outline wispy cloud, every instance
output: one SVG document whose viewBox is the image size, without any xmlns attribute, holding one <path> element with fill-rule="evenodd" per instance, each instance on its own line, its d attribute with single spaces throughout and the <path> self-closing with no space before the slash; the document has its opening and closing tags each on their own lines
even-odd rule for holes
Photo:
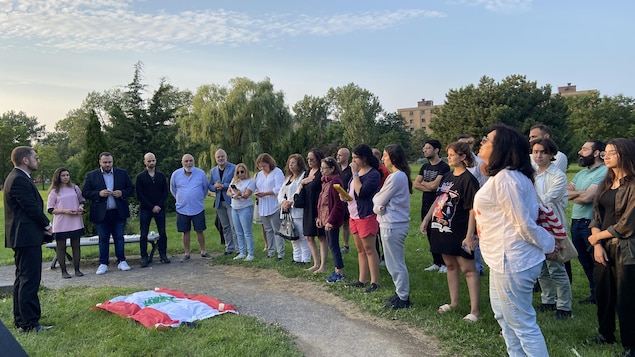
<svg viewBox="0 0 635 357">
<path fill-rule="evenodd" d="M 472 5 L 484 7 L 486 9 L 490 11 L 497 12 L 511 12 L 522 11 L 526 10 L 530 8 L 534 0 L 449 0 L 448 3 Z"/>
<path fill-rule="evenodd" d="M 334 36 L 359 31 L 369 31 L 385 29 L 415 18 L 438 18 L 447 16 L 441 12 L 418 9 L 405 9 L 386 11 L 340 14 L 319 17 L 293 14 L 265 14 L 256 18 L 248 14 L 223 9 L 154 14 L 137 12 L 133 9 L 132 0 L 9 0 L 0 2 L 0 39 L 27 41 L 34 46 L 50 49 L 84 51 L 129 50 L 166 50 L 189 44 L 199 45 L 246 44 L 292 36 Z"/>
</svg>

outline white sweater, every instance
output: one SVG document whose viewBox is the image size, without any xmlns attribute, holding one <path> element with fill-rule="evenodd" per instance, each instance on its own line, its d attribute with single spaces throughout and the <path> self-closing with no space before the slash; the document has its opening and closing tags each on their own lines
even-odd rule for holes
<svg viewBox="0 0 635 357">
<path fill-rule="evenodd" d="M 405 173 L 401 171 L 396 171 L 387 177 L 381 189 L 373 198 L 373 210 L 377 215 L 377 220 L 382 228 L 400 228 L 409 226 L 410 196 L 408 185 L 408 179 Z"/>
</svg>

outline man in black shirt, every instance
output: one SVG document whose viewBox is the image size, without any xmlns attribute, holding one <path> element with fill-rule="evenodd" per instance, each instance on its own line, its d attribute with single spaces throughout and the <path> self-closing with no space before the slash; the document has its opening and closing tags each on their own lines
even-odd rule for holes
<svg viewBox="0 0 635 357">
<path fill-rule="evenodd" d="M 170 260 L 167 256 L 167 244 L 166 223 L 165 204 L 168 194 L 167 177 L 160 171 L 156 170 L 156 159 L 154 154 L 150 152 L 144 155 L 144 163 L 146 168 L 136 176 L 136 191 L 140 206 L 139 210 L 140 224 L 140 243 L 141 267 L 147 267 L 149 263 L 147 249 L 147 241 L 149 229 L 152 218 L 154 218 L 159 234 L 158 248 L 161 262 L 170 264 Z"/>
<path fill-rule="evenodd" d="M 433 139 L 429 139 L 424 142 L 423 153 L 428 162 L 422 166 L 413 184 L 413 188 L 423 192 L 422 199 L 421 219 L 423 219 L 428 212 L 436 197 L 436 191 L 443 175 L 451 170 L 449 165 L 443 161 L 440 156 L 440 152 L 442 147 L 440 141 Z M 441 254 L 436 254 L 432 253 L 434 264 L 424 270 L 429 271 L 433 271 L 437 270 L 441 273 L 446 273 L 447 271 Z M 426 228 L 428 238 L 429 240 L 429 231 L 430 227 Z"/>
</svg>

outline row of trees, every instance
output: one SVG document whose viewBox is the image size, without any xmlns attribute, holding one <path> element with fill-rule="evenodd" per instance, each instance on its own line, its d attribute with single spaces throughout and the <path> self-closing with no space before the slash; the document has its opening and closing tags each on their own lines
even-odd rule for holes
<svg viewBox="0 0 635 357">
<path fill-rule="evenodd" d="M 145 100 L 146 86 L 142 82 L 143 64 L 136 63 L 132 82 L 124 88 L 88 94 L 81 107 L 70 111 L 67 116 L 56 124 L 55 131 L 43 137 L 44 127 L 24 113 L 7 112 L 0 117 L 0 146 L 2 179 L 11 167 L 10 152 L 14 146 L 28 144 L 36 139 L 41 162 L 40 176 L 49 178 L 56 167 L 67 166 L 77 182 L 82 182 L 84 173 L 97 167 L 97 155 L 104 150 L 112 152 L 117 166 L 125 168 L 132 176 L 143 169 L 142 155 L 150 150 L 157 155 L 162 170 L 168 173 L 179 167 L 182 154 L 188 152 L 195 156 L 198 166 L 206 170 L 213 166 L 213 154 L 217 148 L 225 148 L 232 162 L 244 162 L 252 168 L 258 154 L 268 152 L 274 156 L 281 167 L 290 153 L 305 153 L 312 147 L 319 147 L 328 155 L 334 155 L 337 149 L 343 146 L 351 148 L 362 142 L 380 148 L 390 143 L 398 143 L 405 147 L 412 159 L 419 157 L 422 144 L 427 137 L 423 130 L 410 134 L 403 118 L 395 113 L 387 113 L 373 93 L 352 83 L 331 89 L 323 96 L 306 96 L 289 109 L 281 91 L 277 91 L 268 79 L 256 82 L 246 78 L 233 78 L 226 86 L 214 84 L 200 86 L 195 93 L 176 88 L 163 80 L 149 98 Z M 597 92 L 568 97 L 552 96 L 550 85 L 540 86 L 520 75 L 512 75 L 499 82 L 483 76 L 478 84 L 450 90 L 444 106 L 438 110 L 430 125 L 435 137 L 447 144 L 461 134 L 468 134 L 478 138 L 486 134 L 490 125 L 499 122 L 513 125 L 526 133 L 531 126 L 539 123 L 549 125 L 560 148 L 572 158 L 585 140 L 592 138 L 607 140 L 616 136 L 635 136 L 635 101 L 625 96 L 603 97 Z"/>
</svg>

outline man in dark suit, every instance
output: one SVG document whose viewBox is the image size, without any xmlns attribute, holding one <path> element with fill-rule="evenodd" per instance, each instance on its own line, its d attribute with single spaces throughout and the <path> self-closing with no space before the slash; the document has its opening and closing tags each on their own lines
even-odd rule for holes
<svg viewBox="0 0 635 357">
<path fill-rule="evenodd" d="M 4 186 L 5 242 L 5 248 L 13 248 L 16 268 L 13 296 L 14 308 L 14 324 L 20 332 L 41 331 L 49 329 L 53 326 L 43 326 L 39 324 L 41 309 L 37 293 L 41 279 L 42 255 L 41 246 L 43 242 L 44 235 L 52 235 L 51 223 L 43 211 L 43 201 L 36 187 L 31 179 L 30 174 L 38 168 L 39 159 L 32 147 L 20 146 L 13 149 L 11 156 L 12 161 L 15 167 L 7 177 Z"/>
<path fill-rule="evenodd" d="M 127 199 L 133 194 L 134 188 L 130 178 L 124 169 L 113 168 L 113 158 L 110 152 L 102 152 L 99 156 L 99 162 L 100 168 L 87 173 L 83 187 L 82 194 L 90 203 L 90 211 L 89 218 L 96 226 L 99 237 L 99 260 L 100 264 L 95 274 L 100 275 L 106 273 L 109 261 L 109 241 L 112 234 L 119 270 L 125 271 L 130 270 L 124 254 L 124 231 L 126 220 L 130 215 L 129 206 Z"/>
<path fill-rule="evenodd" d="M 222 149 L 215 151 L 215 158 L 217 165 L 210 170 L 209 191 L 214 192 L 216 197 L 214 206 L 216 207 L 217 216 L 220 220 L 222 229 L 222 234 L 225 240 L 226 247 L 224 254 L 229 255 L 238 251 L 238 244 L 232 217 L 231 198 L 227 193 L 227 191 L 233 178 L 236 165 L 227 161 L 227 153 Z"/>
</svg>

